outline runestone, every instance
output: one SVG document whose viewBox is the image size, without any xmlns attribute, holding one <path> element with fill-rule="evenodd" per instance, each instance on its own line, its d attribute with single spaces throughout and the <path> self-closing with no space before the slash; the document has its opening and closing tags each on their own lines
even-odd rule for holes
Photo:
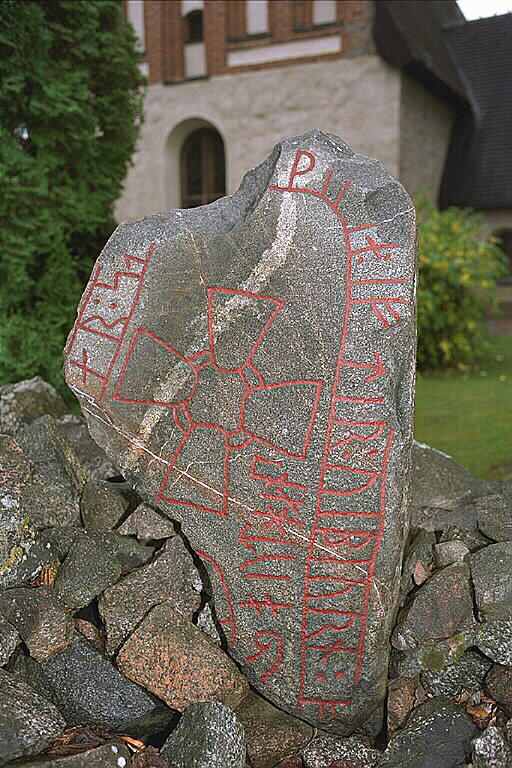
<svg viewBox="0 0 512 768">
<path fill-rule="evenodd" d="M 408 525 L 406 505 L 412 435 L 416 332 L 415 328 L 416 236 L 414 207 L 405 190 L 377 161 L 355 153 L 337 137 L 316 131 L 282 141 L 262 164 L 247 174 L 235 195 L 196 209 L 168 211 L 119 226 L 100 255 L 82 298 L 65 353 L 65 378 L 78 398 L 92 435 L 145 499 L 176 521 L 207 570 L 213 592 L 215 615 L 228 650 L 252 685 L 277 706 L 319 727 L 343 735 L 377 720 L 386 686 L 390 634 L 397 609 L 400 566 Z"/>
</svg>

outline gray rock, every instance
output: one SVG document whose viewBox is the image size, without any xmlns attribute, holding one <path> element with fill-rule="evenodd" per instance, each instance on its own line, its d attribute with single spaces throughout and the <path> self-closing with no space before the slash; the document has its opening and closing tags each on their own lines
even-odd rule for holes
<svg viewBox="0 0 512 768">
<path fill-rule="evenodd" d="M 465 544 L 471 552 L 475 552 L 492 543 L 493 542 L 476 529 L 472 529 L 460 528 L 456 526 L 448 526 L 443 529 L 440 539 L 440 543 L 451 541 L 459 541 Z"/>
<path fill-rule="evenodd" d="M 477 512 L 475 503 L 469 503 L 453 509 L 449 509 L 423 508 L 422 513 L 421 528 L 428 531 L 442 531 L 446 528 L 455 528 L 459 530 L 474 531 L 478 528 L 477 517 Z"/>
<path fill-rule="evenodd" d="M 459 631 L 469 628 L 474 623 L 473 610 L 473 601 L 469 579 L 469 568 L 465 564 L 449 566 L 434 574 L 415 594 L 409 606 L 401 612 L 391 639 L 393 646 L 399 650 L 416 647 L 431 641 L 450 637 Z"/>
<path fill-rule="evenodd" d="M 494 661 L 504 665 L 512 665 L 512 617 L 481 623 L 475 638 L 475 643 L 481 651 Z"/>
<path fill-rule="evenodd" d="M 22 756 L 38 752 L 60 736 L 65 728 L 65 721 L 55 706 L 38 694 L 27 685 L 17 680 L 10 674 L 0 668 L 0 766 Z"/>
<path fill-rule="evenodd" d="M 485 679 L 485 688 L 488 692 L 499 704 L 499 705 L 509 713 L 512 714 L 512 665 L 507 666 L 498 664 L 494 664 Z"/>
<path fill-rule="evenodd" d="M 56 705 L 70 726 L 95 724 L 98 728 L 108 731 L 128 733 L 137 739 L 158 732 L 166 727 L 174 714 L 160 701 L 125 677 L 78 633 L 72 643 L 62 652 L 41 663 L 30 658 L 18 659 L 14 670 L 15 674 Z"/>
<path fill-rule="evenodd" d="M 245 752 L 244 731 L 237 719 L 235 713 L 220 703 L 214 701 L 189 705 L 176 728 L 162 747 L 161 753 L 173 768 L 243 768 L 245 764 Z"/>
<path fill-rule="evenodd" d="M 53 387 L 39 376 L 12 384 L 7 384 L 0 387 L 0 434 L 15 435 L 25 425 L 30 424 L 45 414 L 49 414 L 57 418 L 65 414 L 67 409 L 62 398 Z"/>
<path fill-rule="evenodd" d="M 44 585 L 37 588 L 24 587 L 9 589 L 0 594 L 0 613 L 16 628 L 27 647 L 31 656 L 39 661 L 43 661 L 67 647 L 71 640 L 74 629 L 74 623 L 72 619 L 50 589 Z"/>
<path fill-rule="evenodd" d="M 55 558 L 60 561 L 64 560 L 73 545 L 85 537 L 101 547 L 122 564 L 124 571 L 128 571 L 146 564 L 153 556 L 155 551 L 154 547 L 140 544 L 133 538 L 121 535 L 115 531 L 109 531 L 90 529 L 81 529 L 70 526 L 60 526 L 55 528 L 51 528 L 39 533 L 37 538 L 38 550 L 46 551 L 48 557 Z"/>
<path fill-rule="evenodd" d="M 512 719 L 510 719 L 506 722 L 505 727 L 505 736 L 508 744 L 511 749 L 512 749 Z"/>
<path fill-rule="evenodd" d="M 202 558 L 212 583 L 216 613 L 233 657 L 257 689 L 274 704 L 321 727 L 346 735 L 377 711 L 384 697 L 390 633 L 397 605 L 397 573 L 408 528 L 406 495 L 412 436 L 414 361 L 415 213 L 411 199 L 378 162 L 355 154 L 336 137 L 316 131 L 282 142 L 262 165 L 246 176 L 238 193 L 204 208 L 168 212 L 119 226 L 103 251 L 87 289 L 64 356 L 67 381 L 81 402 L 91 433 L 147 502 L 156 505 L 181 525 L 184 535 Z M 117 324 L 115 340 L 93 333 L 100 321 Z M 85 353 L 96 375 L 88 375 L 83 363 Z"/>
<path fill-rule="evenodd" d="M 79 538 L 87 535 L 84 529 L 79 528 L 72 526 L 57 526 L 59 527 L 48 528 L 42 531 L 38 531 L 36 539 L 38 554 L 43 553 L 49 559 L 58 562 L 62 562 L 67 555 L 71 547 Z"/>
<path fill-rule="evenodd" d="M 479 528 L 484 534 L 495 541 L 512 541 L 512 479 L 502 483 L 498 491 L 494 494 L 478 499 L 476 503 Z"/>
<path fill-rule="evenodd" d="M 32 530 L 32 542 L 28 550 L 21 560 L 17 568 L 17 578 L 12 580 L 12 584 L 20 584 L 23 582 L 31 582 L 35 577 L 40 575 L 41 571 L 44 566 L 56 570 L 59 565 L 59 560 L 55 555 L 53 548 L 42 531 Z"/>
<path fill-rule="evenodd" d="M 14 626 L 7 621 L 4 617 L 0 615 L 0 667 L 5 666 L 21 639 L 18 632 Z"/>
<path fill-rule="evenodd" d="M 19 762 L 14 764 L 10 764 L 5 768 L 41 768 L 124 768 L 131 765 L 130 754 L 124 746 L 116 744 L 106 744 L 101 746 L 78 753 L 59 757 L 54 756 L 41 759 Z"/>
<path fill-rule="evenodd" d="M 488 726 L 484 732 L 473 741 L 473 751 L 472 755 L 473 763 L 473 768 L 509 768 L 512 764 L 512 752 L 507 742 L 502 729 L 492 726 Z"/>
<path fill-rule="evenodd" d="M 141 544 L 131 537 L 124 536 L 114 531 L 103 531 L 91 529 L 87 529 L 87 535 L 94 541 L 105 549 L 113 557 L 121 563 L 123 567 L 123 572 L 127 572 L 145 565 L 154 555 L 155 551 L 155 547 Z"/>
<path fill-rule="evenodd" d="M 129 500 L 122 492 L 117 483 L 111 483 L 107 481 L 94 479 L 86 482 L 81 495 L 80 507 L 83 524 L 87 528 L 108 530 L 116 527 L 124 516 L 129 507 Z"/>
<path fill-rule="evenodd" d="M 464 542 L 459 540 L 452 540 L 450 541 L 445 541 L 435 545 L 433 549 L 436 567 L 442 568 L 455 563 L 463 563 L 466 556 L 470 554 L 470 550 Z"/>
<path fill-rule="evenodd" d="M 423 671 L 421 675 L 421 682 L 426 691 L 434 696 L 445 696 L 450 697 L 458 695 L 463 688 L 471 692 L 481 689 L 485 675 L 493 664 L 476 651 L 468 650 L 457 660 L 451 664 L 444 665 L 440 671 L 428 670 Z"/>
<path fill-rule="evenodd" d="M 134 510 L 118 528 L 119 533 L 125 535 L 134 535 L 138 540 L 143 542 L 168 538 L 174 536 L 176 532 L 172 522 L 150 506 L 148 504 L 142 503 Z"/>
<path fill-rule="evenodd" d="M 476 603 L 480 619 L 490 620 L 510 617 L 512 608 L 512 581 L 510 577 L 512 570 L 512 541 L 507 541 L 488 546 L 472 555 L 470 561 Z"/>
<path fill-rule="evenodd" d="M 377 768 L 457 768 L 462 765 L 471 752 L 471 742 L 478 730 L 471 721 L 457 706 L 447 699 L 440 697 L 428 700 L 413 711 L 404 729 L 395 733 L 391 739 Z"/>
<path fill-rule="evenodd" d="M 5 587 L 14 584 L 19 580 L 21 568 L 34 541 L 34 533 L 30 525 L 28 510 L 30 505 L 27 499 L 27 489 L 29 485 L 33 468 L 30 462 L 16 441 L 8 436 L 0 435 L 0 587 Z"/>
<path fill-rule="evenodd" d="M 415 570 L 419 566 L 426 570 L 432 559 L 432 550 L 436 540 L 434 533 L 420 529 L 416 534 L 412 540 L 407 546 L 402 569 L 402 574 L 400 592 L 404 595 L 413 589 L 416 584 L 414 577 Z"/>
<path fill-rule="evenodd" d="M 30 514 L 32 522 L 40 529 L 56 525 L 81 525 L 79 502 L 81 492 L 85 482 L 85 474 L 73 449 L 60 430 L 55 419 L 50 415 L 45 415 L 32 423 L 21 428 L 17 434 L 17 440 L 34 466 L 34 470 L 30 486 L 31 504 Z"/>
<path fill-rule="evenodd" d="M 211 638 L 217 645 L 222 645 L 222 640 L 209 603 L 207 602 L 199 612 L 196 618 L 195 623 L 197 627 Z"/>
<path fill-rule="evenodd" d="M 365 745 L 357 737 L 339 738 L 324 736 L 316 737 L 301 753 L 305 768 L 327 768 L 333 760 L 347 761 L 349 766 L 351 761 L 356 761 L 357 768 L 374 768 L 382 757 L 382 753 Z"/>
<path fill-rule="evenodd" d="M 106 480 L 110 478 L 117 478 L 121 476 L 119 468 L 109 460 L 105 453 L 90 436 L 84 419 L 74 414 L 67 414 L 57 419 L 58 427 L 72 446 L 86 474 L 87 480 Z"/>
<path fill-rule="evenodd" d="M 438 509 L 447 510 L 452 510 L 475 499 L 480 496 L 495 490 L 497 483 L 476 478 L 465 468 L 448 455 L 425 444 L 414 441 L 413 448 L 410 509 L 413 525 L 424 525 L 423 521 L 432 516 L 432 510 Z"/>
<path fill-rule="evenodd" d="M 283 711 L 276 708 L 260 696 L 251 692 L 236 710 L 236 716 L 244 730 L 247 752 L 247 760 L 252 768 L 273 768 L 282 758 L 295 753 L 302 747 L 310 742 L 314 732 L 312 727 Z"/>
<path fill-rule="evenodd" d="M 56 596 L 70 611 L 74 612 L 87 605 L 104 590 L 116 583 L 121 576 L 122 568 L 121 563 L 102 546 L 86 535 L 79 536 L 71 546 L 67 555 L 57 574 L 54 588 Z"/>
<path fill-rule="evenodd" d="M 188 619 L 192 619 L 200 604 L 200 597 L 192 585 L 198 575 L 190 555 L 179 536 L 175 536 L 165 544 L 158 556 L 149 564 L 131 573 L 114 586 L 105 590 L 99 601 L 99 609 L 105 624 L 107 637 L 107 652 L 114 654 L 151 608 L 160 603 L 168 601 L 176 610 Z"/>
<path fill-rule="evenodd" d="M 467 649 L 473 645 L 478 631 L 477 625 L 473 625 L 470 629 L 464 630 L 445 640 L 438 641 L 434 643 L 427 643 L 419 647 L 402 651 L 393 650 L 390 669 L 392 677 L 413 677 L 423 671 L 438 673 L 459 660 Z"/>
</svg>

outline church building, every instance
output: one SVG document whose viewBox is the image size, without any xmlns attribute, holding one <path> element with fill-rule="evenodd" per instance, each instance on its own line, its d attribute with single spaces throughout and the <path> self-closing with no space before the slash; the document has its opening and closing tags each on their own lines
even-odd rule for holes
<svg viewBox="0 0 512 768">
<path fill-rule="evenodd" d="M 512 154 L 510 150 L 510 109 L 512 102 L 512 14 L 467 23 L 454 0 L 234 0 L 123 0 L 126 16 L 137 32 L 144 55 L 142 65 L 149 83 L 139 147 L 116 210 L 118 220 L 137 218 L 172 207 L 188 207 L 206 204 L 235 191 L 248 170 L 261 162 L 279 140 L 317 128 L 340 136 L 353 150 L 379 159 L 406 187 L 411 195 L 424 192 L 441 205 L 468 205 L 484 212 L 490 233 L 512 233 Z"/>
</svg>

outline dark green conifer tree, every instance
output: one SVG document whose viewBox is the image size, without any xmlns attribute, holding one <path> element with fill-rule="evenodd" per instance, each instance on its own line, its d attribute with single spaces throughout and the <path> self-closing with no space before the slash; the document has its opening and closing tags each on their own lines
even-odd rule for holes
<svg viewBox="0 0 512 768">
<path fill-rule="evenodd" d="M 75 316 L 76 307 L 96 257 L 115 226 L 112 208 L 120 192 L 141 124 L 144 80 L 137 65 L 140 57 L 134 32 L 124 19 L 119 0 L 1 0 L 0 5 L 0 384 L 40 374 L 66 395 L 62 374 L 62 350 Z"/>
</svg>

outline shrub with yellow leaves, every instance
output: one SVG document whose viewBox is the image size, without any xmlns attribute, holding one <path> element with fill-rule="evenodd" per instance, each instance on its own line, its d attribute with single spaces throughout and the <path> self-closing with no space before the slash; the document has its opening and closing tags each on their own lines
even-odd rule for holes
<svg viewBox="0 0 512 768">
<path fill-rule="evenodd" d="M 485 239 L 485 228 L 482 218 L 472 210 L 452 207 L 440 212 L 426 196 L 419 196 L 415 201 L 418 217 L 419 261 L 418 318 L 418 367 L 423 370 L 459 367 L 463 369 L 477 361 L 485 350 L 485 316 L 490 311 L 497 310 L 496 291 L 496 280 L 506 273 L 505 258 L 496 238 Z"/>
</svg>

